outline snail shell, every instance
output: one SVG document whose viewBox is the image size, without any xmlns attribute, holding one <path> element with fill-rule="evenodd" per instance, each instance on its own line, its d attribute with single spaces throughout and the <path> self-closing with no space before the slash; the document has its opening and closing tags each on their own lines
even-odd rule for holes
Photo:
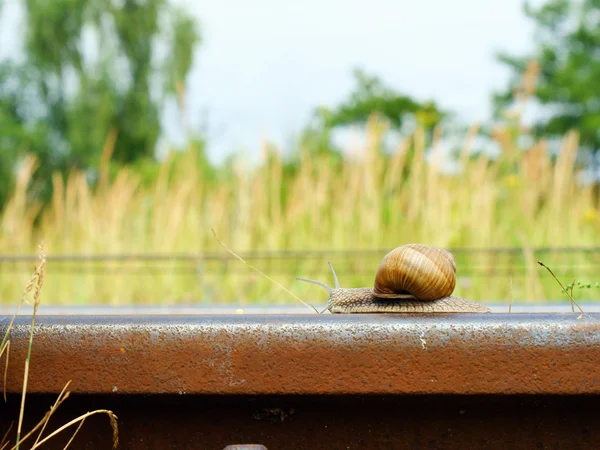
<svg viewBox="0 0 600 450">
<path fill-rule="evenodd" d="M 444 249 L 418 244 L 408 244 L 396 248 L 383 257 L 379 265 L 375 279 L 373 295 L 378 298 L 402 298 L 409 294 L 419 300 L 426 301 L 437 300 L 451 295 L 456 285 L 456 266 L 452 254 Z"/>
</svg>

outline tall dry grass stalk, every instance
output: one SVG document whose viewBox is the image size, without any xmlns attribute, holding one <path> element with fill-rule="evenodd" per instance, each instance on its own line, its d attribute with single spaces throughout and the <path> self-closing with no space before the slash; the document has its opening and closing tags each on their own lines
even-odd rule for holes
<svg viewBox="0 0 600 450">
<path fill-rule="evenodd" d="M 391 248 L 411 241 L 445 247 L 469 247 L 520 246 L 525 249 L 519 263 L 506 268 L 506 276 L 491 277 L 485 272 L 475 275 L 460 271 L 469 261 L 459 261 L 459 282 L 455 293 L 476 299 L 506 300 L 510 292 L 508 271 L 514 275 L 512 293 L 516 300 L 560 297 L 553 282 L 546 278 L 527 249 L 537 246 L 585 246 L 600 243 L 598 204 L 591 187 L 578 185 L 575 159 L 579 148 L 576 133 L 565 135 L 556 160 L 550 154 L 547 141 L 540 141 L 514 156 L 513 147 L 498 130 L 496 136 L 503 149 L 500 157 L 494 159 L 485 154 L 473 155 L 471 149 L 477 126 L 469 130 L 457 159 L 462 173 L 455 175 L 444 174 L 439 144 L 443 139 L 443 129 L 437 132 L 437 142 L 430 143 L 421 129 L 400 144 L 388 157 L 381 152 L 381 143 L 387 133 L 386 124 L 374 116 L 367 126 L 366 138 L 335 168 L 328 158 L 303 152 L 296 173 L 287 176 L 280 152 L 265 144 L 263 164 L 251 168 L 242 157 L 237 159 L 230 174 L 223 173 L 215 183 L 204 179 L 194 151 L 166 160 L 154 182 L 148 185 L 134 169 L 123 169 L 92 192 L 82 172 L 54 178 L 54 197 L 36 229 L 32 221 L 39 207 L 26 204 L 26 186 L 36 164 L 32 157 L 25 161 L 13 196 L 0 220 L 0 247 L 2 254 L 19 254 L 35 251 L 35 242 L 43 239 L 51 253 L 140 253 L 181 252 L 200 255 L 208 251 L 222 251 L 210 231 L 211 226 L 237 253 L 252 250 L 366 249 Z M 236 262 L 210 263 L 198 256 L 197 263 L 182 270 L 169 261 L 147 268 L 128 263 L 98 267 L 78 264 L 76 276 L 50 263 L 45 295 L 49 303 L 233 302 L 295 303 L 275 286 Z M 294 281 L 297 275 L 328 280 L 327 258 L 339 268 L 342 286 L 371 285 L 379 255 L 343 265 L 333 257 L 274 266 L 263 260 L 254 264 L 306 299 L 313 300 L 321 293 Z M 9 304 L 20 297 L 14 271 L 0 273 L 0 298 Z M 544 258 L 552 268 L 568 263 L 574 271 L 593 262 L 589 256 L 567 259 Z M 491 256 L 477 260 L 485 268 L 494 262 Z"/>
<path fill-rule="evenodd" d="M 26 302 L 29 296 L 33 305 L 26 357 L 24 364 L 24 370 L 21 400 L 16 433 L 16 442 L 9 450 L 19 450 L 25 441 L 29 440 L 38 432 L 35 442 L 30 446 L 31 450 L 39 448 L 46 442 L 72 426 L 79 424 L 76 430 L 63 449 L 68 448 L 88 417 L 97 414 L 107 414 L 113 434 L 112 438 L 113 444 L 112 448 L 117 449 L 119 444 L 118 418 L 112 411 L 103 409 L 88 412 L 63 425 L 42 438 L 51 417 L 57 409 L 71 394 L 67 389 L 71 381 L 67 382 L 51 408 L 37 424 L 26 434 L 22 435 L 29 377 L 29 370 L 31 366 L 34 332 L 37 313 L 41 300 L 41 292 L 45 277 L 46 255 L 42 243 L 39 247 L 40 253 L 39 258 L 41 262 L 34 268 L 34 272 L 26 286 L 12 318 L 5 330 L 0 349 L 0 358 L 6 354 L 5 364 L 8 369 L 10 346 L 10 338 L 15 319 L 19 312 L 21 305 Z M 13 421 L 0 442 L 0 450 L 7 449 L 10 444 L 9 435 L 12 429 Z M 6 372 L 5 370 L 4 385 L 4 402 L 7 403 L 6 390 Z"/>
</svg>

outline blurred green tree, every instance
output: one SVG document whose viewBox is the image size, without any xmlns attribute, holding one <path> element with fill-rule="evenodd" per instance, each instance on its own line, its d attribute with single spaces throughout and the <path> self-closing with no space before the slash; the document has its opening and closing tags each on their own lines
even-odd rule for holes
<svg viewBox="0 0 600 450">
<path fill-rule="evenodd" d="M 40 164 L 33 181 L 32 191 L 46 201 L 51 195 L 51 173 L 57 171 L 66 172 L 74 168 L 87 170 L 91 180 L 97 179 L 101 159 L 109 153 L 114 162 L 126 164 L 145 159 L 153 159 L 157 140 L 161 131 L 160 115 L 166 102 L 174 99 L 181 103 L 182 87 L 193 61 L 193 51 L 201 39 L 199 28 L 192 18 L 166 0 L 52 0 L 21 0 L 25 12 L 24 43 L 25 55 L 22 64 L 7 59 L 0 64 L 0 126 L 4 133 L 0 141 L 0 175 L 10 172 L 20 152 L 33 152 L 39 159 Z M 111 132 L 115 132 L 114 146 L 108 149 L 105 145 Z M 7 188 L 1 186 L 0 197 Z"/>
<path fill-rule="evenodd" d="M 370 75 L 361 69 L 354 69 L 353 74 L 356 84 L 348 99 L 333 109 L 320 108 L 317 112 L 321 117 L 325 125 L 329 128 L 352 125 L 365 125 L 372 113 L 378 113 L 386 118 L 390 122 L 390 126 L 395 129 L 401 129 L 407 117 L 411 117 L 428 129 L 432 128 L 445 117 L 447 113 L 442 112 L 433 101 L 421 103 L 406 95 L 400 93 L 386 86 L 378 77 Z"/>
<path fill-rule="evenodd" d="M 327 160 L 333 167 L 340 167 L 342 163 L 342 152 L 333 141 L 333 135 L 334 131 L 351 126 L 365 127 L 371 117 L 375 114 L 386 120 L 392 130 L 402 132 L 406 124 L 410 121 L 409 130 L 411 126 L 418 125 L 423 127 L 427 134 L 431 136 L 435 127 L 443 120 L 451 117 L 451 113 L 440 109 L 434 101 L 420 102 L 389 87 L 378 77 L 369 74 L 359 68 L 353 69 L 354 86 L 347 99 L 332 108 L 322 106 L 315 109 L 309 123 L 303 130 L 300 137 L 300 147 L 302 153 L 320 157 L 323 161 Z M 411 147 L 408 159 L 415 153 Z M 299 162 L 297 157 L 292 163 L 292 167 Z"/>
<path fill-rule="evenodd" d="M 375 114 L 387 121 L 392 129 L 401 132 L 407 121 L 422 126 L 429 133 L 444 119 L 450 117 L 450 113 L 439 108 L 434 101 L 419 102 L 385 85 L 379 77 L 367 74 L 364 70 L 358 68 L 353 71 L 355 85 L 347 99 L 336 106 L 332 108 L 322 106 L 315 109 L 311 120 L 301 133 L 300 144 L 304 152 L 308 152 L 314 155 L 329 155 L 332 163 L 337 164 L 341 163 L 342 154 L 340 149 L 335 146 L 332 140 L 334 130 L 351 126 L 365 127 L 370 118 Z"/>
<path fill-rule="evenodd" d="M 525 1 L 524 8 L 525 15 L 535 22 L 535 50 L 529 55 L 522 57 L 500 53 L 497 60 L 509 67 L 513 74 L 508 87 L 504 92 L 495 93 L 493 98 L 497 116 L 508 107 L 532 95 L 543 108 L 543 116 L 537 120 L 533 128 L 534 133 L 538 135 L 555 136 L 563 135 L 571 128 L 579 131 L 582 145 L 595 152 L 600 151 L 600 55 L 600 0 L 550 0 L 536 9 Z M 533 72 L 534 77 L 522 76 L 528 72 Z"/>
</svg>

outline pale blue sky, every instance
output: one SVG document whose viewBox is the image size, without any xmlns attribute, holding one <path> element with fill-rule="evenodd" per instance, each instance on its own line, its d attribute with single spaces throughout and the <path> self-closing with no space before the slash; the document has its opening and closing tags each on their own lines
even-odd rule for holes
<svg viewBox="0 0 600 450">
<path fill-rule="evenodd" d="M 305 0 L 301 2 L 284 2 L 273 0 L 213 0 L 209 1 L 175 0 L 186 7 L 201 21 L 204 43 L 196 52 L 196 61 L 189 77 L 188 100 L 191 126 L 198 126 L 200 113 L 204 108 L 208 112 L 211 140 L 210 155 L 218 161 L 225 152 L 243 149 L 256 152 L 264 135 L 279 143 L 306 123 L 312 109 L 319 104 L 334 105 L 348 94 L 352 86 L 351 70 L 358 65 L 383 79 L 387 84 L 419 99 L 434 98 L 444 107 L 456 111 L 466 121 L 483 120 L 489 117 L 491 91 L 505 85 L 509 73 L 494 60 L 494 52 L 501 49 L 521 53 L 531 48 L 532 25 L 522 14 L 522 0 L 368 0 Z M 176 111 L 168 111 L 167 122 L 170 139 L 177 140 L 180 135 Z M 4 16 L 0 37 L 5 44 L 16 21 Z"/>
<path fill-rule="evenodd" d="M 214 153 L 236 146 L 257 149 L 263 135 L 283 143 L 287 134 L 297 131 L 306 121 L 312 109 L 319 104 L 334 105 L 348 94 L 352 86 L 351 69 L 358 65 L 381 78 L 390 85 L 420 99 L 434 98 L 445 108 L 456 110 L 466 121 L 487 119 L 490 114 L 490 96 L 493 89 L 503 87 L 509 72 L 494 60 L 494 52 L 501 49 L 521 53 L 531 48 L 532 26 L 522 13 L 522 0 L 395 0 L 306 0 L 302 2 L 219 0 L 204 2 L 181 0 L 201 21 L 205 37 L 190 79 L 190 105 L 208 108 L 214 130 Z"/>
</svg>

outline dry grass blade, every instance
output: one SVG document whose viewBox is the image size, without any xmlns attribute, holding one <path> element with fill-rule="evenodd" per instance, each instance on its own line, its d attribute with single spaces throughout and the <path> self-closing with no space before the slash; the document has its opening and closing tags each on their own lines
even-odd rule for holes
<svg viewBox="0 0 600 450">
<path fill-rule="evenodd" d="M 24 418 L 25 404 L 31 358 L 31 351 L 33 344 L 33 334 L 35 326 L 35 320 L 40 303 L 41 291 L 44 281 L 46 257 L 42 243 L 40 247 L 40 263 L 35 269 L 33 276 L 27 285 L 19 306 L 24 301 L 27 294 L 33 291 L 33 310 L 31 324 L 23 381 L 23 386 L 17 431 L 16 443 L 10 450 L 19 450 L 20 445 L 40 429 L 38 436 L 31 449 L 35 449 L 65 429 L 79 422 L 79 426 L 65 447 L 65 450 L 71 444 L 87 417 L 100 413 L 108 414 L 113 432 L 113 449 L 117 448 L 119 442 L 117 416 L 111 411 L 103 409 L 89 412 L 64 425 L 51 433 L 43 439 L 41 438 L 52 415 L 57 409 L 71 394 L 66 390 L 72 381 L 67 382 L 51 408 L 31 431 L 21 438 L 21 432 Z M 0 356 L 7 350 L 7 359 L 10 346 L 10 342 L 7 338 L 10 329 L 18 312 L 18 308 L 6 332 L 1 346 Z M 2 442 L 4 445 L 0 449 L 5 449 L 9 442 L 4 443 L 12 427 L 12 423 Z"/>
<path fill-rule="evenodd" d="M 40 268 L 38 267 L 27 284 L 19 302 L 3 337 L 2 343 L 0 345 L 0 359 L 6 350 L 5 374 L 4 375 L 3 390 L 4 400 L 6 403 L 6 388 L 7 372 L 9 360 L 10 341 L 8 337 L 13 326 L 16 318 L 20 310 L 21 305 L 26 301 L 27 294 L 31 292 L 36 284 L 39 277 L 38 271 Z M 43 267 L 41 267 L 42 271 Z"/>
<path fill-rule="evenodd" d="M 575 281 L 574 279 L 570 286 L 570 297 L 573 297 L 573 292 Z M 572 312 L 576 312 L 574 310 L 574 305 L 572 301 L 571 304 Z"/>
<path fill-rule="evenodd" d="M 3 382 L 3 395 L 5 403 L 7 402 L 6 389 L 9 362 L 10 346 L 10 340 L 8 340 L 3 343 L 1 350 L 0 348 L 0 359 L 6 350 L 6 357 L 4 373 Z"/>
<path fill-rule="evenodd" d="M 227 247 L 218 237 L 215 231 L 211 228 L 212 233 L 221 246 L 228 252 L 243 263 L 257 272 L 278 286 L 306 306 L 314 310 L 318 314 L 320 313 L 315 307 L 307 303 L 301 299 L 282 285 L 264 273 L 254 266 L 245 261 L 245 260 Z"/>
<path fill-rule="evenodd" d="M 83 419 L 73 434 L 70 440 L 68 441 L 63 450 L 66 450 L 70 445 L 71 444 L 78 433 L 83 425 L 85 421 L 85 419 Z"/>
<path fill-rule="evenodd" d="M 0 443 L 1 445 L 0 450 L 4 450 L 5 449 L 8 444 L 9 446 L 8 436 L 14 424 L 12 421 L 8 429 L 3 437 L 2 441 Z"/>
<path fill-rule="evenodd" d="M 46 260 L 46 256 L 44 252 L 43 243 L 40 246 L 40 262 L 36 269 L 32 278 L 33 284 L 33 310 L 30 330 L 28 347 L 23 380 L 23 387 L 21 401 L 21 405 L 17 429 L 16 445 L 15 446 L 16 450 L 19 450 L 20 440 L 25 408 L 25 403 L 31 357 L 31 351 L 33 344 L 33 336 L 35 325 L 35 319 L 40 302 L 41 290 L 44 280 L 44 273 Z"/>
<path fill-rule="evenodd" d="M 41 421 L 26 435 L 20 441 L 21 444 L 29 438 L 42 426 L 42 429 L 32 447 L 32 449 L 37 448 L 49 439 L 67 428 L 81 420 L 81 423 L 69 442 L 73 440 L 86 418 L 97 413 L 105 413 L 109 415 L 110 420 L 113 431 L 113 448 L 117 448 L 119 440 L 118 437 L 118 430 L 117 417 L 112 411 L 104 410 L 98 410 L 91 412 L 89 412 L 68 423 L 52 433 L 42 440 L 40 441 L 42 434 L 52 415 L 65 400 L 70 396 L 70 392 L 66 391 L 67 388 L 70 383 L 70 380 L 62 390 L 54 404 Z M 12 450 L 16 450 L 16 445 L 10 448 Z"/>
<path fill-rule="evenodd" d="M 42 427 L 34 444 L 35 446 L 41 438 L 50 419 L 52 415 L 60 405 L 64 401 L 70 396 L 70 392 L 66 391 L 72 380 L 69 380 L 65 385 L 56 400 L 54 405 L 51 408 L 45 415 L 44 417 L 24 439 L 26 439 L 30 434 L 34 433 L 37 428 L 42 424 Z"/>
<path fill-rule="evenodd" d="M 572 295 L 565 287 L 556 276 L 551 269 L 542 262 L 538 260 L 538 264 L 548 270 L 549 272 L 561 287 L 563 291 L 567 294 L 571 301 L 571 304 L 577 306 L 581 313 L 584 313 L 583 309 L 582 309 L 574 299 Z"/>
<path fill-rule="evenodd" d="M 44 430 L 47 423 L 52 415 L 61 404 L 70 396 L 70 392 L 65 392 L 67 388 L 70 383 L 70 380 L 64 387 L 54 404 L 49 411 L 47 411 L 43 418 L 37 423 L 35 427 L 31 430 L 22 438 L 20 442 L 21 444 L 27 440 L 41 427 L 43 427 L 39 435 L 37 440 L 36 438 L 36 443 L 38 442 Z"/>
<path fill-rule="evenodd" d="M 512 313 L 511 312 L 513 301 L 513 285 L 512 272 L 510 275 L 510 300 L 508 313 Z"/>
<path fill-rule="evenodd" d="M 118 418 L 113 412 L 109 410 L 99 409 L 82 415 L 76 418 L 65 424 L 53 432 L 33 446 L 30 450 L 34 450 L 42 445 L 49 440 L 68 428 L 79 422 L 84 420 L 93 415 L 98 414 L 107 414 L 109 417 L 112 429 L 113 429 L 113 449 L 118 448 L 119 441 L 118 434 L 118 424 L 117 422 Z"/>
</svg>

